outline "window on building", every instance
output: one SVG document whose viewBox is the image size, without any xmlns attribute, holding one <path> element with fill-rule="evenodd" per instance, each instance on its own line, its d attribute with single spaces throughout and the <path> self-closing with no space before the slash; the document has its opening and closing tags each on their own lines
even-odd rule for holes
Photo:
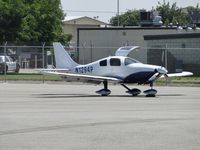
<svg viewBox="0 0 200 150">
<path fill-rule="evenodd" d="M 182 48 L 186 48 L 186 44 L 184 43 L 182 43 Z"/>
<path fill-rule="evenodd" d="M 101 61 L 100 60 L 100 64 L 99 62 L 100 66 L 107 66 L 107 60 L 106 59 Z"/>
<path fill-rule="evenodd" d="M 110 61 L 110 65 L 113 66 L 120 66 L 121 64 L 121 63 L 120 59 L 116 58 L 111 58 Z"/>
</svg>

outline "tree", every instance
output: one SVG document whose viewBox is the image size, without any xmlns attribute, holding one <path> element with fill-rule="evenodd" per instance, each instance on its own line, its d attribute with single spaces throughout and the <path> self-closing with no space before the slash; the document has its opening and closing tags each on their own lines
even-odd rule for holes
<svg viewBox="0 0 200 150">
<path fill-rule="evenodd" d="M 119 15 L 119 25 L 122 26 L 120 25 L 125 26 L 138 26 L 139 22 L 140 12 L 139 10 L 128 10 L 128 11 L 121 15 Z M 118 16 L 113 16 L 115 17 L 112 17 L 110 21 L 111 25 L 116 26 L 118 25 Z"/>
<path fill-rule="evenodd" d="M 63 34 L 62 23 L 63 18 L 64 20 L 64 14 L 61 8 L 60 1 L 61 0 L 26 0 L 26 4 L 27 8 L 26 13 L 27 15 L 23 18 L 21 31 L 19 39 L 25 41 L 35 41 L 42 42 L 47 41 L 45 42 L 61 41 L 66 43 L 68 38 L 67 39 L 68 36 Z"/>
<path fill-rule="evenodd" d="M 28 43 L 39 43 L 43 42 L 50 43 L 54 41 L 59 41 L 65 43 L 69 40 L 71 36 L 63 34 L 62 23 L 63 18 L 64 20 L 64 14 L 62 10 L 60 0 L 0 0 L 0 36 L 1 34 L 0 40 L 4 40 L 18 42 L 22 41 Z"/>
<path fill-rule="evenodd" d="M 21 27 L 22 18 L 24 15 L 24 3 L 20 0 L 0 0 L 0 41 L 6 41 L 4 40 L 11 41 L 15 41 L 17 37 Z"/>
<path fill-rule="evenodd" d="M 198 3 L 196 6 L 197 7 L 193 7 L 191 6 L 187 7 L 187 11 L 190 16 L 195 12 L 198 13 L 200 13 L 200 8 Z"/>
<path fill-rule="evenodd" d="M 189 16 L 190 23 L 193 23 L 192 16 L 196 14 L 199 14 L 200 12 L 199 4 L 197 4 L 196 7 L 191 7 L 193 6 L 187 7 L 188 16 Z"/>
<path fill-rule="evenodd" d="M 178 7 L 176 3 L 176 2 L 171 5 L 170 3 L 163 0 L 163 2 L 158 2 L 158 4 L 156 7 L 156 11 L 158 11 L 160 15 L 161 17 L 162 15 L 162 20 L 164 24 L 165 25 L 169 25 L 170 23 L 182 25 L 188 25 L 191 21 L 191 15 L 195 12 L 200 12 L 200 9 L 198 3 L 196 7 L 197 8 L 192 7 L 188 7 L 186 10 Z M 121 15 L 119 15 L 119 25 L 128 26 L 135 26 L 139 25 L 140 21 L 140 10 L 128 10 L 128 11 Z M 115 16 L 111 18 L 110 23 L 111 25 L 116 26 L 118 25 L 118 16 Z"/>
<path fill-rule="evenodd" d="M 188 14 L 187 14 L 181 10 L 183 9 L 178 7 L 177 8 L 176 2 L 171 5 L 170 4 L 168 1 L 167 4 L 165 0 L 163 0 L 163 3 L 159 2 L 158 3 L 157 7 L 156 5 L 156 10 L 159 12 L 162 17 L 162 20 L 165 25 L 168 25 L 168 23 L 178 24 L 183 25 L 187 24 L 189 20 L 188 19 Z"/>
</svg>

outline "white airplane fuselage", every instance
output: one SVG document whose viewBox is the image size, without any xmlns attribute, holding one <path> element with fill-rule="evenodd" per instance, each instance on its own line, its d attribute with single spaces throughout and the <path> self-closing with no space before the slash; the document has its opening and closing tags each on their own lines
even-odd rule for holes
<svg viewBox="0 0 200 150">
<path fill-rule="evenodd" d="M 167 73 L 167 70 L 163 67 L 154 65 L 150 65 L 141 63 L 138 61 L 128 57 L 120 56 L 110 56 L 94 62 L 84 65 L 78 65 L 75 67 L 70 69 L 70 73 L 87 75 L 91 75 L 107 77 L 112 77 L 116 78 L 121 79 L 123 83 L 137 83 L 142 84 L 149 83 L 157 78 L 160 73 L 165 74 Z M 153 78 L 151 78 L 155 75 L 157 75 Z"/>
</svg>

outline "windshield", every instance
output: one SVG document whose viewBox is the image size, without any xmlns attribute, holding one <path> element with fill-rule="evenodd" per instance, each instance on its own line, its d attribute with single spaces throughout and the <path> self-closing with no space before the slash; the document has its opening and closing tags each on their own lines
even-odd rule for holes
<svg viewBox="0 0 200 150">
<path fill-rule="evenodd" d="M 13 60 L 10 56 L 6 56 L 6 61 L 9 62 L 13 62 Z"/>
<path fill-rule="evenodd" d="M 0 60 L 1 64 L 3 61 L 4 63 L 6 59 L 6 62 L 14 62 L 13 58 L 12 58 L 9 56 L 4 57 L 6 56 L 0 56 Z"/>
<path fill-rule="evenodd" d="M 140 63 L 140 62 L 134 59 L 130 58 L 125 58 L 125 65 L 127 65 L 135 63 Z"/>
</svg>

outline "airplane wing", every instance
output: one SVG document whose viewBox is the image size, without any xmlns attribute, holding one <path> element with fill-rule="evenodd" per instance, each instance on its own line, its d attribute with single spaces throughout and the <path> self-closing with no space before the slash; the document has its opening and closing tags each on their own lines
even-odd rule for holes
<svg viewBox="0 0 200 150">
<path fill-rule="evenodd" d="M 118 83 L 122 81 L 123 80 L 117 79 L 119 78 L 109 77 L 98 76 L 90 75 L 75 74 L 69 73 L 56 72 L 48 71 L 43 71 L 43 74 L 52 75 L 56 75 L 61 77 L 65 79 L 65 80 L 70 82 L 71 81 L 87 82 L 94 83 L 98 84 L 106 80 L 107 81 L 114 83 Z"/>
<path fill-rule="evenodd" d="M 191 76 L 194 74 L 192 72 L 184 71 L 180 73 L 173 73 L 167 74 L 167 77 L 180 77 L 187 76 Z M 164 75 L 162 75 L 161 78 L 164 78 Z"/>
<path fill-rule="evenodd" d="M 58 69 L 54 68 L 52 69 L 35 69 L 38 71 L 42 73 L 45 72 L 66 72 L 70 70 L 68 69 Z"/>
</svg>

